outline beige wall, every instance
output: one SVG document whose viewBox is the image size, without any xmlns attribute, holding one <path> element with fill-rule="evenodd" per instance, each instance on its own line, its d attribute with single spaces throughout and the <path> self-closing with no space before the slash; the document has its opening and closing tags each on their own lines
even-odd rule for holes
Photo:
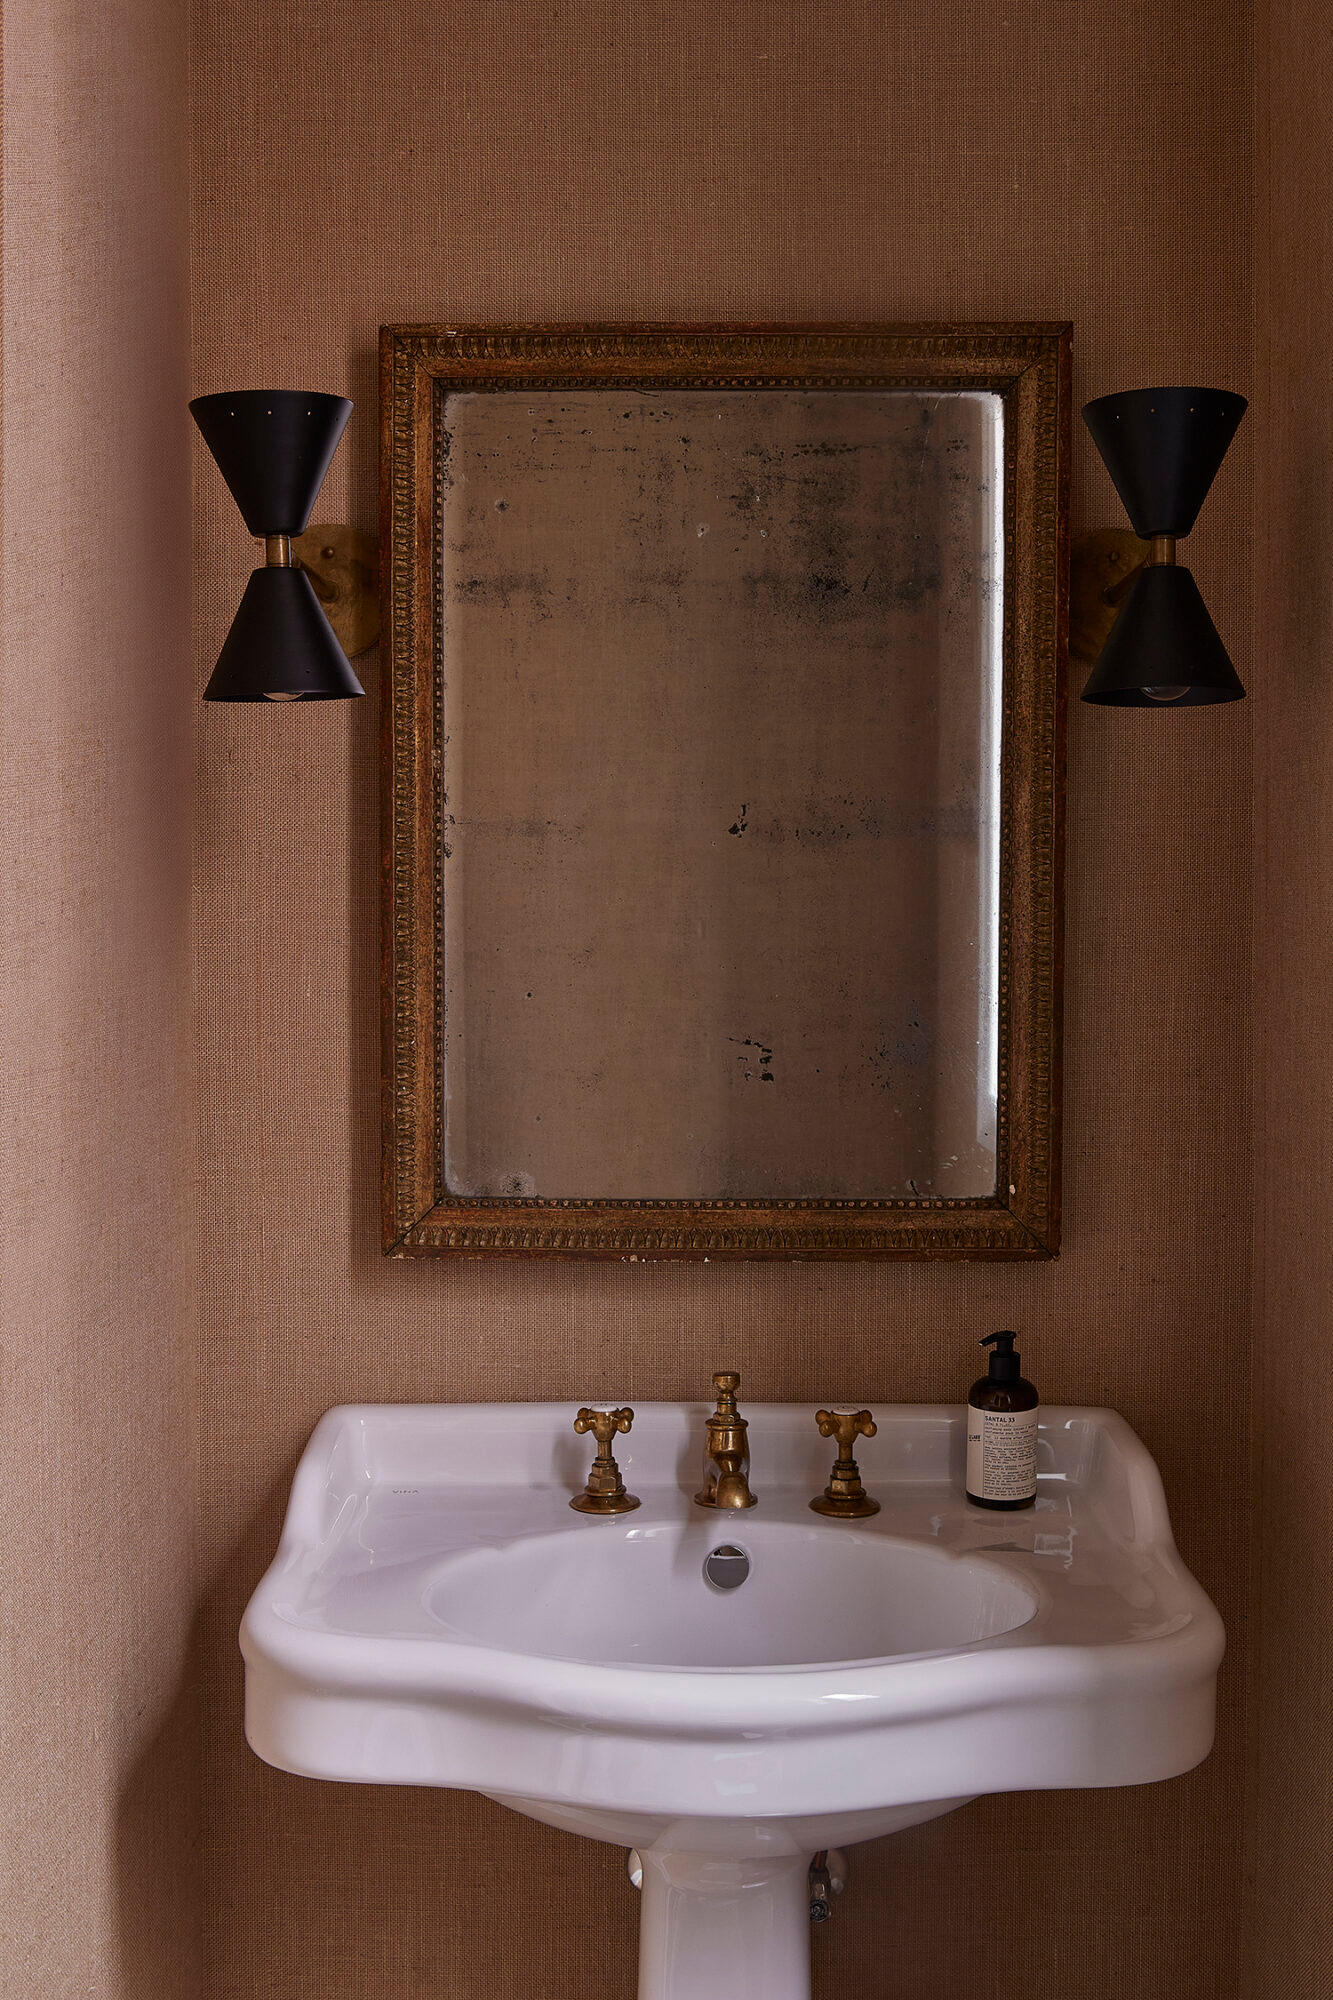
<svg viewBox="0 0 1333 2000">
<path fill-rule="evenodd" d="M 0 1490 L 4 1720 L 1 1770 L 0 1989 L 19 2000 L 124 2000 L 197 1991 L 197 1733 L 181 1671 L 194 1598 L 195 1401 L 189 1280 L 188 913 L 188 454 L 180 414 L 186 383 L 184 28 L 170 0 L 87 8 L 71 0 L 7 0 L 4 9 L 3 695 L 0 699 Z"/>
<path fill-rule="evenodd" d="M 377 1253 L 376 662 L 368 658 L 364 704 L 280 710 L 200 709 L 195 932 L 202 1103 L 206 1939 L 217 1996 L 572 2000 L 588 1988 L 594 1937 L 628 2000 L 636 1913 L 617 1852 L 535 1827 L 471 1796 L 315 1786 L 263 1768 L 242 1745 L 235 1621 L 272 1547 L 293 1461 L 318 1413 L 342 1398 L 558 1397 L 597 1379 L 635 1397 L 698 1393 L 714 1365 L 734 1358 L 755 1397 L 940 1398 L 961 1393 L 985 1330 L 1014 1323 L 1047 1398 L 1116 1404 L 1161 1461 L 1183 1550 L 1232 1627 L 1218 1754 L 1195 1777 L 1146 1792 L 1001 1798 L 856 1854 L 853 1891 L 817 1948 L 817 1989 L 1146 2000 L 1228 1991 L 1238 1931 L 1246 1669 L 1248 1210 L 1248 756 L 1253 707 L 1166 715 L 1074 709 L 1071 717 L 1066 1250 L 1056 1266 L 731 1267 L 385 1263 Z M 406 319 L 1071 317 L 1076 327 L 1076 397 L 1162 378 L 1251 387 L 1249 12 L 1238 5 L 1022 0 L 1002 11 L 904 2 L 483 5 L 275 10 L 254 0 L 197 0 L 194 21 L 194 387 L 311 386 L 349 392 L 359 404 L 320 511 L 374 525 L 376 328 Z M 1215 616 L 1246 672 L 1249 439 L 1241 436 L 1191 550 Z M 234 508 L 196 449 L 197 678 L 202 685 L 253 556 Z M 1075 527 L 1121 519 L 1081 431 L 1075 473 Z"/>
<path fill-rule="evenodd" d="M 1333 308 L 1333 208 L 1329 207 L 1333 120 L 1326 80 L 1333 71 L 1333 15 L 1323 0 L 1269 0 L 1259 9 L 1256 222 L 1256 305 L 1262 397 L 1252 416 L 1265 444 L 1255 496 L 1255 778 L 1254 1022 L 1256 1283 L 1254 1324 L 1260 1580 L 1257 1694 L 1253 1993 L 1261 2000 L 1322 2000 L 1333 1984 L 1333 1670 L 1333 1487 L 1324 1423 L 1333 1401 L 1333 1350 L 1329 1322 L 1333 1264 L 1328 1134 L 1333 1124 L 1333 860 L 1328 832 L 1333 814 L 1333 594 L 1329 580 L 1333 533 L 1333 404 L 1328 327 Z"/>
</svg>

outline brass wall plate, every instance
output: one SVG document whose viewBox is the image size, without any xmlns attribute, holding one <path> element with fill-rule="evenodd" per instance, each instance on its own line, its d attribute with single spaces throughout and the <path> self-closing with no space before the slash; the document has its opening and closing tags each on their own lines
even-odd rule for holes
<svg viewBox="0 0 1333 2000">
<path fill-rule="evenodd" d="M 1071 557 L 1069 651 L 1072 655 L 1090 665 L 1096 662 L 1111 632 L 1126 588 L 1133 574 L 1149 560 L 1152 545 L 1125 529 L 1107 528 L 1086 533 L 1074 542 Z"/>
<path fill-rule="evenodd" d="M 378 538 L 361 529 L 339 524 L 320 523 L 310 526 L 305 533 L 291 540 L 292 559 L 306 572 L 339 642 L 350 659 L 377 644 L 380 626 Z"/>
</svg>

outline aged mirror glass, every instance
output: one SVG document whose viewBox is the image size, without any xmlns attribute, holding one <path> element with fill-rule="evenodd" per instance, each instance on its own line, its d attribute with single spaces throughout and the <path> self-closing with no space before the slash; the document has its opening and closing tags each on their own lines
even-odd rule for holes
<svg viewBox="0 0 1333 2000">
<path fill-rule="evenodd" d="M 1068 341 L 1062 329 L 458 331 L 412 328 L 383 335 L 386 574 L 386 1248 L 636 1255 L 1051 1254 L 1058 1225 L 1059 839 Z"/>
</svg>

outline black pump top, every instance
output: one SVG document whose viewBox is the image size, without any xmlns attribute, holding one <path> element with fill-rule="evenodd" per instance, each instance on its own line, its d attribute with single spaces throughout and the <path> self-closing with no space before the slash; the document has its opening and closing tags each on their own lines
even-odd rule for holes
<svg viewBox="0 0 1333 2000">
<path fill-rule="evenodd" d="M 979 1344 L 985 1347 L 990 1346 L 993 1350 L 989 1358 L 989 1379 L 998 1382 L 1012 1382 L 1020 1379 L 1020 1358 L 1014 1346 L 1017 1335 L 1012 1331 L 998 1331 L 983 1338 Z"/>
</svg>

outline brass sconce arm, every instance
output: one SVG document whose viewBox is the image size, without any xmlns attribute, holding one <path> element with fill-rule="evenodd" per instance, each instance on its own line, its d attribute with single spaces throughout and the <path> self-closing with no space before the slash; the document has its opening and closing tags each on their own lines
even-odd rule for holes
<svg viewBox="0 0 1333 2000">
<path fill-rule="evenodd" d="M 378 539 L 364 530 L 340 524 L 316 523 L 299 535 L 277 533 L 264 536 L 265 568 L 301 571 L 306 575 L 339 642 L 349 659 L 360 655 L 377 643 L 380 626 L 378 555 Z"/>
</svg>

